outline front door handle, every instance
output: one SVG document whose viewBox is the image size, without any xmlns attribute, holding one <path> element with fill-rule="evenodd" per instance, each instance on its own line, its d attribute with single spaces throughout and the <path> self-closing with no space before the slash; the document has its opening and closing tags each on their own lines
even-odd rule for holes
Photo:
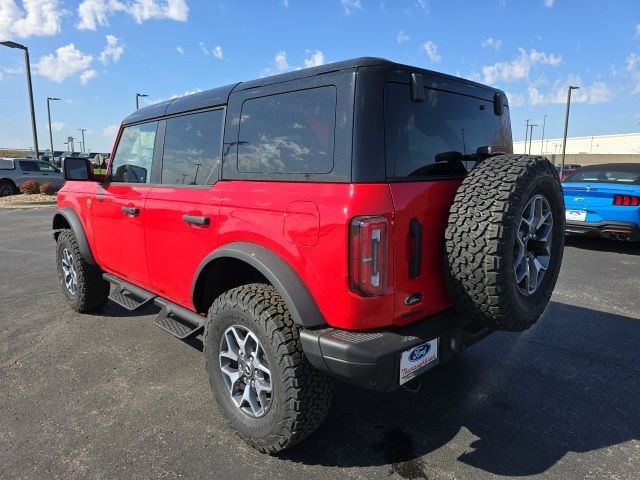
<svg viewBox="0 0 640 480">
<path fill-rule="evenodd" d="M 136 207 L 121 207 L 121 211 L 126 214 L 129 215 L 134 216 L 138 216 L 140 212 L 140 209 Z"/>
<path fill-rule="evenodd" d="M 210 218 L 205 216 L 196 216 L 185 214 L 182 218 L 186 223 L 198 226 L 209 226 L 210 224 Z"/>
</svg>

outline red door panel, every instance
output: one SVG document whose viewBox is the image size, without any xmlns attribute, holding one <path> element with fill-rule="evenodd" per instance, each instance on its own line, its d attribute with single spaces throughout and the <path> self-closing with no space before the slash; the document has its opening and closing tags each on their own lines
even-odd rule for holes
<svg viewBox="0 0 640 480">
<path fill-rule="evenodd" d="M 227 187 L 227 182 L 218 182 L 214 186 L 206 188 L 192 188 L 165 186 L 157 186 L 150 191 L 146 201 L 146 249 L 149 267 L 150 280 L 154 291 L 160 295 L 186 308 L 193 308 L 191 297 L 191 289 L 196 271 L 202 260 L 217 247 L 217 235 L 220 205 L 223 194 Z"/>
<path fill-rule="evenodd" d="M 138 185 L 111 183 L 98 186 L 95 198 L 92 203 L 94 234 L 94 242 L 98 261 L 102 268 L 144 288 L 149 288 L 149 279 L 145 249 L 145 200 L 150 188 L 147 184 Z"/>
</svg>

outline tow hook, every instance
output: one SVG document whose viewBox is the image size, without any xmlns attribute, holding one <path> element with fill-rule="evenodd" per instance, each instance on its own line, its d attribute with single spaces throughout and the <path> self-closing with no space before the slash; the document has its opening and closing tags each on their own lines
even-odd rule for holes
<svg viewBox="0 0 640 480">
<path fill-rule="evenodd" d="M 412 380 L 411 380 L 405 384 L 401 385 L 402 388 L 409 392 L 414 394 L 421 390 L 421 383 L 418 379 L 414 379 Z"/>
</svg>

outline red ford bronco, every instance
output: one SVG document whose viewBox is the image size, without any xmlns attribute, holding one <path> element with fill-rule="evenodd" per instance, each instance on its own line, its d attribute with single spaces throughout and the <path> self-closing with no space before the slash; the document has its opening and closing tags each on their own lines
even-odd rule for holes
<svg viewBox="0 0 640 480">
<path fill-rule="evenodd" d="M 67 183 L 60 193 L 52 227 L 57 244 L 57 269 L 62 290 L 72 308 L 80 312 L 96 311 L 109 300 L 133 311 L 153 302 L 161 308 L 154 324 L 181 339 L 202 334 L 207 372 L 218 406 L 235 431 L 257 450 L 273 453 L 298 443 L 317 429 L 329 411 L 334 378 L 384 392 L 402 386 L 496 330 L 523 331 L 535 323 L 547 305 L 558 275 L 564 247 L 564 208 L 560 185 L 553 166 L 543 157 L 513 155 L 508 103 L 504 92 L 463 79 L 374 58 L 359 58 L 200 92 L 137 110 L 123 121 L 105 175 L 98 175 L 84 158 L 67 158 L 63 167 Z"/>
</svg>

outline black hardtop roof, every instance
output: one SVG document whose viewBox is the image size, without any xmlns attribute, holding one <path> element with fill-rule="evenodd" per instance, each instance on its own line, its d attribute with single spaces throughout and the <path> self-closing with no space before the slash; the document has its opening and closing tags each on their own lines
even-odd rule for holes
<svg viewBox="0 0 640 480">
<path fill-rule="evenodd" d="M 613 171 L 613 170 L 621 172 L 634 172 L 632 173 L 640 172 L 640 163 L 605 163 L 603 164 L 596 164 L 584 166 L 578 169 L 576 172 L 591 171 Z"/>
<path fill-rule="evenodd" d="M 280 83 L 333 72 L 353 70 L 362 67 L 385 67 L 390 69 L 415 72 L 461 82 L 488 90 L 503 93 L 502 91 L 473 81 L 450 75 L 408 65 L 396 63 L 382 58 L 372 57 L 361 57 L 353 59 L 326 64 L 261 78 L 245 82 L 237 83 L 175 98 L 139 109 L 124 119 L 123 124 L 129 124 L 144 121 L 166 115 L 176 114 L 194 110 L 218 106 L 226 104 L 232 91 L 245 90 L 258 87 Z"/>
</svg>

